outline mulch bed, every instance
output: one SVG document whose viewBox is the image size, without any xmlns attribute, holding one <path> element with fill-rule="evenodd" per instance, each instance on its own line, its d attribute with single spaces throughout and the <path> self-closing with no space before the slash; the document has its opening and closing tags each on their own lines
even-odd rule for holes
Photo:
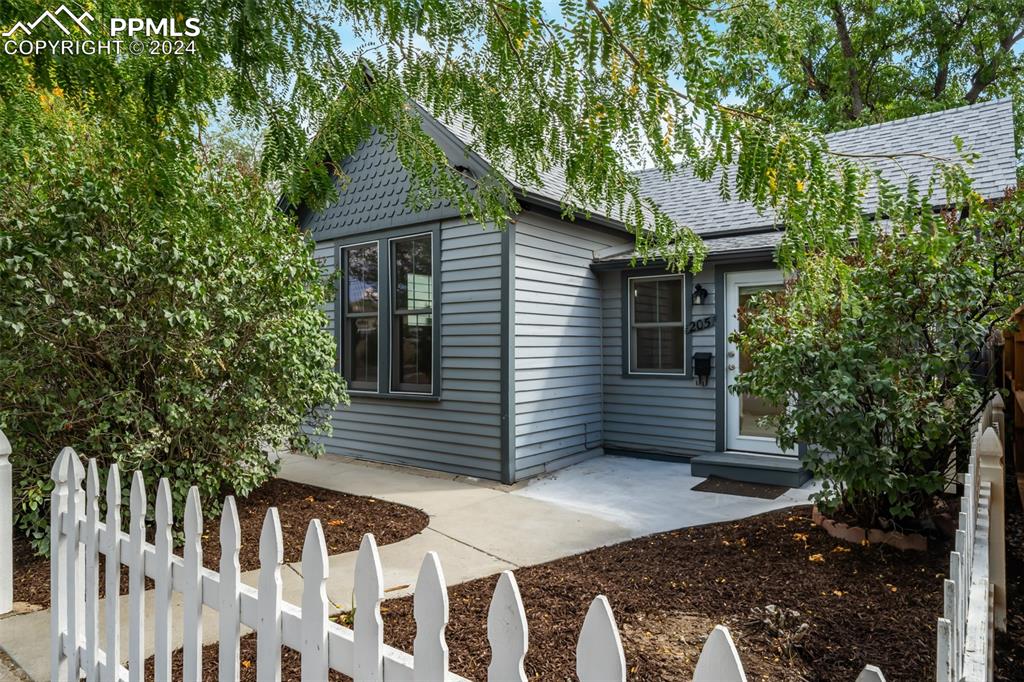
<svg viewBox="0 0 1024 682">
<path fill-rule="evenodd" d="M 853 682 L 867 662 L 880 666 L 889 681 L 934 679 L 935 626 L 942 607 L 942 582 L 947 568 L 949 546 L 938 542 L 926 552 L 902 552 L 886 546 L 857 546 L 833 539 L 811 522 L 809 506 L 742 520 L 664 533 L 515 571 L 527 614 L 530 641 L 525 667 L 530 679 L 575 680 L 575 646 L 587 607 L 596 594 L 608 595 L 621 632 L 630 680 L 689 681 L 704 640 L 716 623 L 729 626 L 750 680 L 828 680 Z M 486 635 L 487 611 L 496 580 L 493 576 L 450 588 L 450 621 L 447 632 L 451 670 L 472 679 L 485 679 L 490 656 Z M 391 599 L 382 607 L 386 643 L 411 652 L 415 631 L 412 598 Z M 242 640 L 243 680 L 255 680 L 255 634 Z M 299 655 L 287 651 L 283 680 L 299 678 Z M 216 670 L 216 645 L 204 648 L 204 668 L 212 678 Z"/>
<path fill-rule="evenodd" d="M 302 543 L 310 520 L 320 518 L 329 555 L 358 549 L 363 533 L 373 533 L 379 545 L 390 544 L 421 532 L 428 522 L 428 516 L 421 511 L 407 506 L 366 497 L 350 495 L 281 479 L 273 479 L 246 497 L 236 500 L 242 539 L 239 558 L 242 572 L 259 568 L 259 538 L 267 508 L 273 506 L 278 508 L 284 542 L 284 562 L 297 562 L 301 560 Z M 19 536 L 14 542 L 14 600 L 44 607 L 49 605 L 49 559 L 34 555 L 27 541 Z M 203 547 L 204 565 L 216 571 L 220 560 L 219 519 L 204 521 Z M 127 594 L 127 569 L 122 568 L 121 594 Z M 103 597 L 103 582 L 101 574 L 100 590 Z"/>
<path fill-rule="evenodd" d="M 1005 498 L 1006 510 L 1007 615 L 1007 632 L 996 634 L 995 679 L 1008 682 L 1019 680 L 1024 669 L 1024 515 L 1017 483 L 1012 446 L 1006 456 Z M 1013 434 L 1014 429 L 1008 429 L 1008 433 Z"/>
</svg>

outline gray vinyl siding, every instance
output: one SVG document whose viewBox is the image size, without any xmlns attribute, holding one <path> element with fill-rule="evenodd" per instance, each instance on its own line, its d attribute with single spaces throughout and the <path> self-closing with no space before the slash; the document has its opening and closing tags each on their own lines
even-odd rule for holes
<svg viewBox="0 0 1024 682">
<path fill-rule="evenodd" d="M 501 477 L 501 326 L 501 234 L 498 230 L 454 220 L 442 223 L 440 276 L 441 308 L 435 319 L 441 326 L 440 401 L 414 400 L 353 395 L 350 406 L 339 405 L 332 416 L 333 435 L 320 438 L 327 452 L 371 460 L 412 465 L 493 479 Z M 333 265 L 336 240 L 317 245 L 317 253 Z M 328 309 L 333 322 L 334 305 Z"/>
<path fill-rule="evenodd" d="M 627 272 L 602 272 L 600 277 L 603 296 L 604 390 L 604 441 L 606 449 L 635 451 L 639 453 L 687 457 L 714 451 L 716 442 L 716 396 L 714 367 L 707 386 L 698 386 L 693 378 L 623 375 L 623 320 L 624 310 L 622 278 L 630 276 Z M 700 283 L 711 293 L 703 305 L 693 307 L 692 320 L 715 314 L 715 282 L 713 266 L 709 265 L 693 278 L 691 286 Z M 710 352 L 714 354 L 713 364 L 719 361 L 715 345 L 715 327 L 688 334 L 686 351 L 688 368 L 694 352 Z M 724 322 L 717 319 L 716 326 Z"/>
<path fill-rule="evenodd" d="M 601 341 L 602 317 L 601 291 L 597 277 L 590 269 L 595 250 L 628 241 L 627 237 L 553 219 L 534 213 L 525 213 L 518 218 L 514 230 L 515 281 L 514 286 L 514 438 L 516 479 L 522 479 L 602 452 L 602 364 Z"/>
</svg>

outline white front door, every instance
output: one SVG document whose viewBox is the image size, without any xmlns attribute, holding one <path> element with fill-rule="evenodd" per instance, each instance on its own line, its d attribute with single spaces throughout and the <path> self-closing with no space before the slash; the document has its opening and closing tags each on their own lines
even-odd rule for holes
<svg viewBox="0 0 1024 682">
<path fill-rule="evenodd" d="M 726 449 L 732 451 L 795 455 L 794 451 L 783 452 L 777 445 L 773 428 L 760 422 L 764 416 L 779 413 L 779 407 L 745 394 L 737 395 L 730 390 L 739 374 L 750 369 L 750 359 L 729 340 L 730 335 L 742 328 L 738 313 L 758 291 L 781 289 L 783 284 L 782 273 L 777 270 L 758 270 L 725 273 L 726 348 L 726 398 L 725 413 Z"/>
</svg>

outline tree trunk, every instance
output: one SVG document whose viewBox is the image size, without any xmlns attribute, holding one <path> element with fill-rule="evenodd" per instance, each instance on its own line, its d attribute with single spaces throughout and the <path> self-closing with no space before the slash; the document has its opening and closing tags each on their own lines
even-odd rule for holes
<svg viewBox="0 0 1024 682">
<path fill-rule="evenodd" d="M 939 99 L 946 89 L 948 81 L 949 65 L 949 59 L 947 54 L 943 53 L 938 57 L 937 64 L 937 70 L 933 88 L 933 99 Z"/>
<path fill-rule="evenodd" d="M 970 89 L 965 96 L 965 100 L 970 104 L 974 104 L 983 91 L 997 79 L 1000 64 L 1006 55 L 1010 53 L 1014 46 L 1024 35 L 1024 30 L 1015 34 L 1012 30 L 1000 39 L 997 50 L 990 60 L 979 66 L 972 76 Z M 1021 25 L 1019 20 L 1015 27 Z"/>
<path fill-rule="evenodd" d="M 850 104 L 847 110 L 847 115 L 850 120 L 857 120 L 863 111 L 864 105 L 861 89 L 860 76 L 856 58 L 856 54 L 849 31 L 845 13 L 839 1 L 832 4 L 833 15 L 842 52 L 846 64 L 848 77 L 850 82 Z"/>
</svg>

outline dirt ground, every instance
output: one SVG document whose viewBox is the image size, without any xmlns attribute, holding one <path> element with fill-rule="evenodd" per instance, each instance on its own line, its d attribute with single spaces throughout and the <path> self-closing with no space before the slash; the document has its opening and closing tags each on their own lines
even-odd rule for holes
<svg viewBox="0 0 1024 682">
<path fill-rule="evenodd" d="M 364 533 L 373 533 L 379 545 L 390 544 L 420 532 L 428 523 L 428 516 L 417 509 L 368 497 L 350 495 L 280 479 L 273 479 L 247 497 L 236 500 L 242 539 L 240 554 L 241 571 L 259 568 L 259 538 L 267 508 L 273 506 L 278 508 L 285 548 L 284 562 L 300 561 L 303 540 L 310 520 L 320 518 L 329 554 L 337 554 L 357 549 Z M 49 558 L 34 555 L 27 541 L 16 537 L 14 549 L 14 600 L 44 607 L 49 605 L 50 573 Z M 219 521 L 206 519 L 202 541 L 204 565 L 215 570 L 220 558 Z M 127 593 L 127 571 L 122 568 L 122 594 Z M 100 583 L 101 597 L 104 583 L 101 575 Z"/>
<path fill-rule="evenodd" d="M 716 623 L 729 626 L 750 680 L 820 680 L 852 682 L 867 662 L 880 666 L 889 681 L 934 679 L 935 626 L 940 611 L 949 546 L 934 546 L 925 553 L 902 552 L 885 546 L 858 546 L 836 541 L 811 523 L 808 506 L 747 519 L 659 534 L 515 571 L 527 614 L 530 641 L 525 666 L 531 680 L 575 680 L 575 644 L 588 604 L 598 593 L 608 596 L 621 632 L 630 680 L 689 681 L 704 640 Z M 486 635 L 486 614 L 496 580 L 494 576 L 451 587 L 448 638 L 451 670 L 472 679 L 485 679 L 490 656 Z M 386 643 L 411 652 L 415 630 L 412 598 L 389 600 L 382 606 Z M 255 679 L 255 635 L 242 640 L 243 680 Z M 299 679 L 299 655 L 287 652 L 282 679 Z M 216 674 L 216 646 L 204 650 L 204 666 L 210 675 Z"/>
</svg>

